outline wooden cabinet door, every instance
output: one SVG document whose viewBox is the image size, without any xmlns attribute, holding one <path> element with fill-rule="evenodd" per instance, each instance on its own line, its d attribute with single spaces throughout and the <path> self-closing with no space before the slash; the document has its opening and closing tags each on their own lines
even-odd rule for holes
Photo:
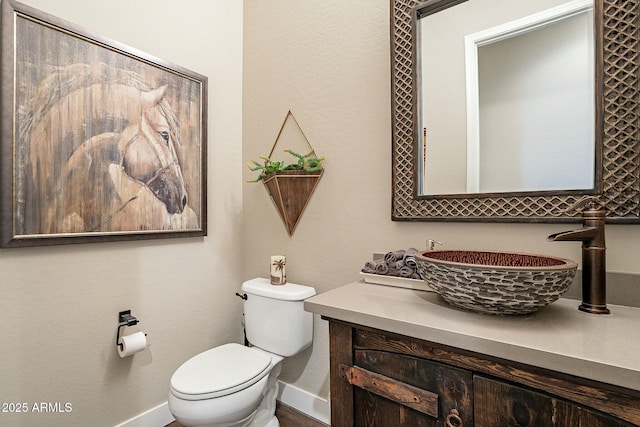
<svg viewBox="0 0 640 427">
<path fill-rule="evenodd" d="M 631 427 L 634 425 L 615 418 L 554 397 L 546 394 L 476 375 L 473 380 L 474 394 L 474 412 L 476 427 Z"/>
<path fill-rule="evenodd" d="M 370 387 L 354 387 L 354 426 L 373 427 L 473 427 L 473 392 L 472 385 L 473 377 L 471 372 L 415 357 L 383 351 L 356 349 L 354 356 L 354 365 L 371 373 Z M 408 389 L 418 388 L 417 395 L 421 396 L 422 391 L 434 397 L 434 405 L 427 411 L 416 410 L 412 407 L 410 399 L 406 399 L 398 389 Z M 384 376 L 380 380 L 376 375 Z"/>
</svg>

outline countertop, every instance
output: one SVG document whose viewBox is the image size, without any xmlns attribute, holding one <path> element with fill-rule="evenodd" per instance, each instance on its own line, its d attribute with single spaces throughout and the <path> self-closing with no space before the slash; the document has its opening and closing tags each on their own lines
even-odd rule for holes
<svg viewBox="0 0 640 427">
<path fill-rule="evenodd" d="M 473 313 L 452 307 L 431 292 L 379 285 L 357 281 L 307 299 L 304 304 L 305 310 L 331 318 L 502 358 L 640 391 L 640 309 L 608 304 L 611 315 L 595 315 L 577 311 L 579 301 L 562 298 L 533 314 L 522 316 L 496 316 Z"/>
</svg>

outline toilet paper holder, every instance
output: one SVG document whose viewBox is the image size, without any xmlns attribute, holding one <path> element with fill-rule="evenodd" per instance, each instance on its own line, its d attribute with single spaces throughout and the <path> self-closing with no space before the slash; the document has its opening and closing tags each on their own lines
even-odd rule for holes
<svg viewBox="0 0 640 427">
<path fill-rule="evenodd" d="M 118 316 L 119 322 L 117 330 L 116 345 L 120 347 L 120 336 L 121 328 L 125 326 L 133 326 L 139 323 L 138 319 L 131 314 L 131 310 L 126 310 L 124 311 L 120 311 Z"/>
</svg>

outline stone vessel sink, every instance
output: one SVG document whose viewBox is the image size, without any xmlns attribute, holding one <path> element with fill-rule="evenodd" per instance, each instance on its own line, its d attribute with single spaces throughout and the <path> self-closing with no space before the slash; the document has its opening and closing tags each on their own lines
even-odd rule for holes
<svg viewBox="0 0 640 427">
<path fill-rule="evenodd" d="M 508 315 L 518 315 L 531 313 L 557 300 L 572 284 L 577 268 L 577 263 L 566 259 L 542 255 L 517 253 L 456 250 L 438 250 L 419 253 L 415 255 L 418 270 L 427 285 L 442 297 L 447 303 L 463 309 L 487 314 Z"/>
</svg>

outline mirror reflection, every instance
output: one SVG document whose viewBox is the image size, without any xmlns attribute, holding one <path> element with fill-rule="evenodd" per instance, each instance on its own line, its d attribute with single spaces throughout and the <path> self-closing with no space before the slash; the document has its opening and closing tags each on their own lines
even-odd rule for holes
<svg viewBox="0 0 640 427">
<path fill-rule="evenodd" d="M 417 167 L 418 194 L 426 196 L 456 194 L 567 191 L 575 190 L 584 192 L 595 189 L 595 86 L 593 0 L 469 0 L 435 13 L 419 15 L 416 27 L 418 44 L 419 124 Z"/>
</svg>

